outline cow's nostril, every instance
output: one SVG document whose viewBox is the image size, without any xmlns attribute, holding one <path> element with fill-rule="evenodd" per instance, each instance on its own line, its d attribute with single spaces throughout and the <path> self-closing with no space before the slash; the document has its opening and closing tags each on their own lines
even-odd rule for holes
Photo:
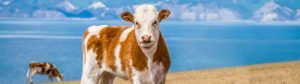
<svg viewBox="0 0 300 84">
<path fill-rule="evenodd" d="M 151 36 L 149 35 L 144 35 L 143 34 L 142 39 L 144 42 L 149 42 L 151 38 Z"/>
<path fill-rule="evenodd" d="M 143 41 L 145 37 L 144 36 L 140 37 L 142 38 Z"/>
</svg>

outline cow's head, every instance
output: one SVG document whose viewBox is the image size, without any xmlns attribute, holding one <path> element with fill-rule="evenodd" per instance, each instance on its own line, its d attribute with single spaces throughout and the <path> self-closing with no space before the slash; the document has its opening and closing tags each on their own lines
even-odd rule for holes
<svg viewBox="0 0 300 84">
<path fill-rule="evenodd" d="M 158 41 L 160 32 L 159 23 L 163 20 L 167 19 L 170 14 L 170 11 L 166 9 L 164 9 L 159 12 L 157 12 L 157 9 L 152 5 L 141 5 L 137 7 L 136 7 L 134 15 L 129 12 L 124 12 L 121 14 L 121 18 L 128 22 L 130 22 L 134 23 L 135 30 L 135 34 L 138 44 L 142 47 L 147 47 L 151 46 L 157 42 Z"/>
<path fill-rule="evenodd" d="M 61 74 L 57 76 L 57 80 L 59 81 L 63 81 L 63 74 Z"/>
<path fill-rule="evenodd" d="M 63 74 L 60 73 L 57 68 L 53 68 L 52 73 L 53 76 L 57 78 L 58 81 L 62 81 L 63 79 Z"/>
</svg>

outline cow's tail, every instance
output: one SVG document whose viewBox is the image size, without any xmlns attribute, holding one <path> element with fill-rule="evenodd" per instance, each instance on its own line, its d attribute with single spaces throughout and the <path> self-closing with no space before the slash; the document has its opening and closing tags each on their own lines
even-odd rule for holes
<svg viewBox="0 0 300 84">
<path fill-rule="evenodd" d="M 31 72 L 30 66 L 27 71 L 25 82 L 25 84 L 27 84 L 28 80 L 30 80 L 30 76 Z"/>
<path fill-rule="evenodd" d="M 30 68 L 28 68 L 26 78 L 29 79 L 31 72 Z"/>
</svg>

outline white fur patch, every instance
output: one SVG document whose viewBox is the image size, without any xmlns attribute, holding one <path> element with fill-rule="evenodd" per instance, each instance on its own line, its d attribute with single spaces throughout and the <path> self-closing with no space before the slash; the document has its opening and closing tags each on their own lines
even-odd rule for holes
<svg viewBox="0 0 300 84">
<path fill-rule="evenodd" d="M 102 29 L 108 26 L 108 25 L 95 26 L 94 24 L 94 26 L 90 26 L 88 29 L 89 34 L 88 34 L 84 40 L 84 42 L 85 48 L 83 49 L 87 49 L 87 43 L 91 36 L 93 35 L 97 35 L 98 37 L 99 31 L 100 33 Z"/>
<path fill-rule="evenodd" d="M 88 63 L 89 63 L 96 66 L 96 59 L 95 59 L 97 55 L 96 52 L 95 52 L 92 50 L 88 50 L 87 55 L 86 54 L 87 58 L 86 56 Z"/>
<path fill-rule="evenodd" d="M 145 70 L 147 71 L 139 71 L 135 69 L 135 68 L 131 66 L 132 74 L 132 76 L 133 84 L 155 84 L 153 80 L 150 75 L 149 71 Z"/>
<path fill-rule="evenodd" d="M 94 26 L 90 26 L 88 29 L 88 32 L 93 35 L 97 34 L 104 28 L 108 26 L 109 25 L 102 25 L 98 26 L 92 25 Z"/>
<path fill-rule="evenodd" d="M 125 29 L 122 33 L 120 37 L 120 42 L 121 42 L 125 41 L 128 36 L 128 34 L 134 29 L 133 25 L 132 27 Z"/>
<path fill-rule="evenodd" d="M 135 12 L 134 16 L 137 22 L 138 21 L 140 23 L 145 23 L 152 22 L 158 18 L 156 18 L 157 16 L 157 9 L 154 7 L 156 6 L 146 4 L 138 6 L 135 10 Z"/>
<path fill-rule="evenodd" d="M 86 56 L 86 62 L 85 66 L 83 66 L 82 78 L 81 79 L 81 84 L 94 84 L 98 83 L 99 79 L 98 79 L 100 75 L 98 75 L 102 73 L 102 71 L 101 70 L 97 68 L 96 62 L 95 58 L 96 54 L 93 50 L 88 50 L 87 55 L 86 53 L 87 58 Z"/>
<path fill-rule="evenodd" d="M 48 70 L 50 69 L 50 64 L 46 63 L 46 65 L 45 69 Z"/>
<path fill-rule="evenodd" d="M 132 72 L 132 76 L 133 84 L 141 84 L 140 78 L 141 74 L 141 73 L 132 67 L 131 66 Z"/>
<path fill-rule="evenodd" d="M 59 77 L 56 77 L 56 78 L 59 82 L 62 81 Z"/>
<path fill-rule="evenodd" d="M 117 69 L 116 73 L 117 75 L 121 75 L 122 73 L 121 67 L 122 67 L 121 63 L 120 56 L 121 45 L 119 44 L 118 43 L 114 51 L 115 61 L 116 71 Z"/>
</svg>

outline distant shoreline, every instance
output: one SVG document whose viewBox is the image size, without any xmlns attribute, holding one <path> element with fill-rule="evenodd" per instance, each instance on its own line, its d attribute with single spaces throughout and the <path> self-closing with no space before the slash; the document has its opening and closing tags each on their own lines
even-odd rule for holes
<svg viewBox="0 0 300 84">
<path fill-rule="evenodd" d="M 179 72 L 169 73 L 167 77 L 167 81 L 166 84 L 200 84 L 198 83 L 205 84 L 295 84 L 300 83 L 300 61 L 293 61 L 289 62 L 282 62 L 278 63 L 262 64 L 255 65 L 236 67 L 223 68 L 215 69 L 203 70 Z M 67 81 L 65 82 L 61 82 L 45 83 L 48 84 L 79 84 L 79 82 L 77 81 Z M 114 82 L 114 84 L 130 84 L 130 82 L 122 79 L 117 78 Z"/>
<path fill-rule="evenodd" d="M 248 20 L 244 20 L 228 21 L 194 21 L 176 20 L 170 20 L 166 22 L 162 22 L 162 24 L 179 24 L 196 25 L 212 25 L 210 24 L 217 25 L 241 25 L 245 24 L 258 25 L 300 25 L 300 21 L 282 21 L 264 22 L 260 22 Z M 130 24 L 120 19 L 105 19 L 101 20 L 90 18 L 71 18 L 57 19 L 53 19 L 35 18 L 1 18 L 0 16 L 0 21 L 1 23 L 5 22 L 3 23 L 19 22 L 17 23 L 24 22 L 37 22 L 41 23 L 46 22 L 66 22 L 76 22 L 93 23 L 109 23 L 126 24 Z M 217 23 L 219 24 L 216 24 Z M 242 23 L 244 24 L 241 24 Z"/>
</svg>

